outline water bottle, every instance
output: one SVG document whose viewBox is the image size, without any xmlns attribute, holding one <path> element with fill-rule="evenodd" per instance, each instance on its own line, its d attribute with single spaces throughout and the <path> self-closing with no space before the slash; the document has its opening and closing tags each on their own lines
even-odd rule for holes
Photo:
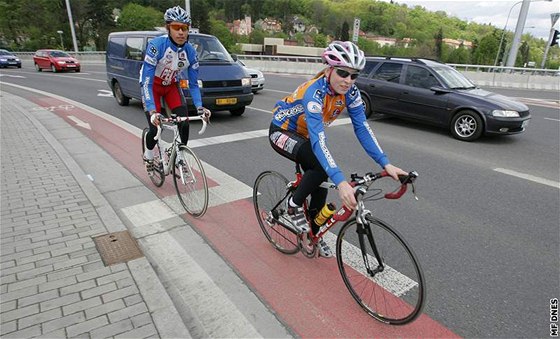
<svg viewBox="0 0 560 339">
<path fill-rule="evenodd" d="M 314 223 L 318 226 L 322 226 L 334 213 L 336 209 L 335 205 L 332 203 L 328 203 L 322 208 L 316 216 L 314 220 Z"/>
</svg>

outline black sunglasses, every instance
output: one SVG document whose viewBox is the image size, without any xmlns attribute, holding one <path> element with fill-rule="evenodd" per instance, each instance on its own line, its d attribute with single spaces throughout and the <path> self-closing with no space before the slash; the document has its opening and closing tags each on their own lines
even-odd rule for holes
<svg viewBox="0 0 560 339">
<path fill-rule="evenodd" d="M 351 80 L 356 80 L 359 74 L 360 73 L 352 73 L 342 69 L 336 68 L 335 68 L 337 75 L 342 78 L 347 78 L 349 75 L 351 78 Z"/>
</svg>

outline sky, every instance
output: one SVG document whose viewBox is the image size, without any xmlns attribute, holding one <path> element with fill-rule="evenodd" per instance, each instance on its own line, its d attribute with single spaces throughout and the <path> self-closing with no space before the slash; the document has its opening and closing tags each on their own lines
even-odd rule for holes
<svg viewBox="0 0 560 339">
<path fill-rule="evenodd" d="M 503 29 L 507 21 L 507 31 L 515 32 L 517 22 L 522 4 L 520 0 L 493 0 L 487 1 L 465 0 L 392 0 L 394 2 L 412 7 L 419 5 L 430 11 L 445 11 L 449 17 L 457 17 L 465 21 L 486 24 L 490 23 L 500 29 Z M 529 9 L 525 25 L 524 33 L 529 33 L 536 37 L 548 40 L 551 26 L 551 14 L 560 12 L 560 0 L 546 1 L 542 1 L 532 0 Z M 554 27 L 559 30 L 560 22 L 560 18 L 556 23 Z M 508 21 L 508 14 L 511 8 L 511 13 Z M 388 2 L 391 0 L 380 0 Z"/>
</svg>

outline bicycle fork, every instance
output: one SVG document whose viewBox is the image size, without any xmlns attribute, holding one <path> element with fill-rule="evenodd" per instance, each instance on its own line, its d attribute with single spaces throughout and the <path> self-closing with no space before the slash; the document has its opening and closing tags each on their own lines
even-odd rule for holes
<svg viewBox="0 0 560 339">
<path fill-rule="evenodd" d="M 384 271 L 384 266 L 382 258 L 377 247 L 368 221 L 366 220 L 365 215 L 370 213 L 366 210 L 364 214 L 363 212 L 356 220 L 357 224 L 357 233 L 361 252 L 363 261 L 367 272 L 370 277 L 374 277 L 376 274 Z M 373 268 L 370 262 L 370 258 L 368 257 L 366 240 L 366 238 L 372 250 L 375 258 L 377 262 L 377 267 Z"/>
</svg>

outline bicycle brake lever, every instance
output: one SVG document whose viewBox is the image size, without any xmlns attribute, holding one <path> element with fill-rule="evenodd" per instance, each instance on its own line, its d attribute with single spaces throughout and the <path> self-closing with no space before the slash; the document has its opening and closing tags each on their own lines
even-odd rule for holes
<svg viewBox="0 0 560 339">
<path fill-rule="evenodd" d="M 415 192 L 415 188 L 414 183 L 411 183 L 412 189 L 412 193 L 416 201 L 418 201 L 419 200 Z"/>
</svg>

